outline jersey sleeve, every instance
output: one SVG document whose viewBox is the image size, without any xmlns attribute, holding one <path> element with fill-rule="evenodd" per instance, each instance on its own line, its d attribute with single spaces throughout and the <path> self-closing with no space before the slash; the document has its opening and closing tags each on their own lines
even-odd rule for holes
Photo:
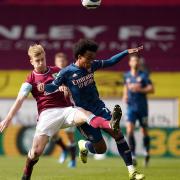
<svg viewBox="0 0 180 180">
<path fill-rule="evenodd" d="M 20 97 L 26 96 L 27 97 L 32 90 L 33 78 L 32 73 L 30 73 L 27 77 L 24 83 L 22 84 L 20 89 L 18 93 L 18 96 L 22 96 Z"/>
<path fill-rule="evenodd" d="M 28 96 L 32 89 L 32 85 L 30 83 L 26 82 L 22 84 L 18 94 L 18 97 L 25 97 L 23 96 L 27 97 Z"/>
<path fill-rule="evenodd" d="M 145 72 L 143 76 L 145 77 L 143 77 L 144 79 L 145 84 L 146 86 L 150 84 L 152 84 L 152 82 L 148 74 L 146 73 Z"/>
<path fill-rule="evenodd" d="M 101 68 L 103 68 L 103 60 L 94 60 L 92 64 L 92 68 L 94 72 L 95 71 Z"/>
<path fill-rule="evenodd" d="M 127 54 L 128 56 L 128 50 L 126 50 L 122 52 L 115 55 L 108 59 L 104 60 L 97 60 L 93 61 L 93 69 L 94 71 L 98 69 L 103 68 L 109 67 L 114 65 L 121 61 Z"/>
<path fill-rule="evenodd" d="M 60 70 L 53 82 L 45 85 L 45 90 L 47 93 L 51 93 L 57 90 L 59 87 L 60 86 L 63 84 L 65 84 L 65 78 L 66 70 L 64 69 L 62 70 Z"/>
<path fill-rule="evenodd" d="M 123 75 L 123 84 L 126 85 L 126 81 L 127 75 L 125 72 Z"/>
</svg>

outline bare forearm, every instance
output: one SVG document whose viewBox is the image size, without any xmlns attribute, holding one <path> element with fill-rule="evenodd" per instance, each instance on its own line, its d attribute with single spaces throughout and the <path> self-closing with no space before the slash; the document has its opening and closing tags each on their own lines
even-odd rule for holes
<svg viewBox="0 0 180 180">
<path fill-rule="evenodd" d="M 123 98 L 122 96 L 123 101 L 127 103 L 128 99 L 128 90 L 126 85 L 124 85 L 123 90 Z"/>
<path fill-rule="evenodd" d="M 15 102 L 11 108 L 7 116 L 7 120 L 8 118 L 11 122 L 12 119 L 18 111 L 20 108 L 24 100 L 24 98 L 21 99 L 17 98 Z"/>
<path fill-rule="evenodd" d="M 154 89 L 153 85 L 148 85 L 150 86 L 147 86 L 143 88 L 142 87 L 140 92 L 143 93 L 147 94 L 154 93 Z"/>
</svg>

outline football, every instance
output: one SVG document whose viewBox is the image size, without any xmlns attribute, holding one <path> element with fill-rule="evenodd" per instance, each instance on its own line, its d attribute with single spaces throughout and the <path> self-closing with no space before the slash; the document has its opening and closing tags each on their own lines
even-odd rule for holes
<svg viewBox="0 0 180 180">
<path fill-rule="evenodd" d="M 101 1 L 101 0 L 81 0 L 83 6 L 87 8 L 88 9 L 96 9 L 99 5 L 100 7 Z"/>
</svg>

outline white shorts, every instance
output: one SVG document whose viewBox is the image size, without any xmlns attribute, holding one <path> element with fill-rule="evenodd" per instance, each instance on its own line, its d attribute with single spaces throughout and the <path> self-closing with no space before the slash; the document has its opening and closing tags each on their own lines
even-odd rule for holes
<svg viewBox="0 0 180 180">
<path fill-rule="evenodd" d="M 43 135 L 47 135 L 47 136 L 51 137 L 59 131 L 59 129 L 61 129 L 69 127 L 75 126 L 74 118 L 75 114 L 78 109 L 76 108 L 71 107 L 67 107 L 65 108 L 52 108 L 45 110 L 40 114 L 38 122 L 36 128 L 35 136 Z"/>
</svg>

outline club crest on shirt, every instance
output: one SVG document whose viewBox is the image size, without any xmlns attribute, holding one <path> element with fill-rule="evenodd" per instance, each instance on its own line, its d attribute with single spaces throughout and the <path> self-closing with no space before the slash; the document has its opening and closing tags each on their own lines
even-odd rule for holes
<svg viewBox="0 0 180 180">
<path fill-rule="evenodd" d="M 130 78 L 127 78 L 126 83 L 130 83 L 131 79 L 130 81 Z"/>
<path fill-rule="evenodd" d="M 75 72 L 72 76 L 73 77 L 77 77 L 78 76 Z"/>
<path fill-rule="evenodd" d="M 139 75 L 136 79 L 137 82 L 141 82 L 142 80 L 142 79 Z"/>
<path fill-rule="evenodd" d="M 52 73 L 52 77 L 55 79 L 56 78 L 58 73 L 54 73 L 53 75 Z"/>
</svg>

